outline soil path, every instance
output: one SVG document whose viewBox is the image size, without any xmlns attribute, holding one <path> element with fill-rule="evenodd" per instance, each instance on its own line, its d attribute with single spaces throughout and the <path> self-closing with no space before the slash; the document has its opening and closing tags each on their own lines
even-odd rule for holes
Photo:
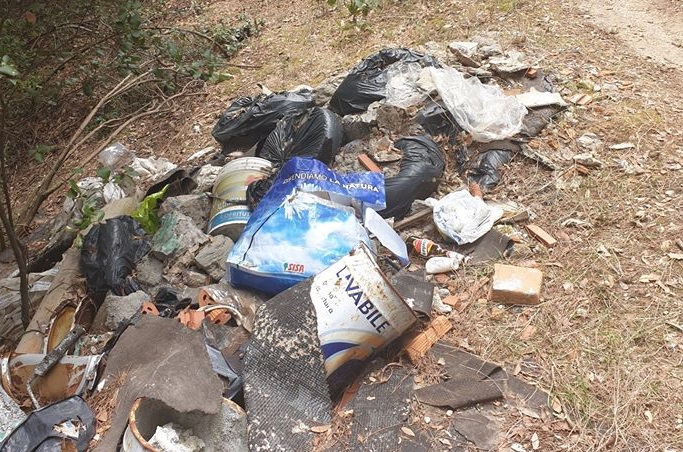
<svg viewBox="0 0 683 452">
<path fill-rule="evenodd" d="M 592 21 L 602 28 L 621 37 L 626 44 L 642 57 L 683 70 L 683 2 L 667 0 L 579 0 L 580 6 L 588 12 Z"/>
</svg>

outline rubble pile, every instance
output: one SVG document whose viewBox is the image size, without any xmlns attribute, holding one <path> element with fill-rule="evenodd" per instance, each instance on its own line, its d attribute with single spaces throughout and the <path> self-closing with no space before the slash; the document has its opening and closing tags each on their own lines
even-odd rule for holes
<svg viewBox="0 0 683 452">
<path fill-rule="evenodd" d="M 17 344 L 2 360 L 1 450 L 30 450 L 68 441 L 78 450 L 308 450 L 325 445 L 333 430 L 351 449 L 398 450 L 401 443 L 427 448 L 435 441 L 445 450 L 459 444 L 487 448 L 497 436 L 496 412 L 512 407 L 544 413 L 548 396 L 497 366 L 451 346 L 442 338 L 454 328 L 448 316 L 459 295 L 438 276 L 456 273 L 462 267 L 497 262 L 491 281 L 491 300 L 496 303 L 537 304 L 542 299 L 542 271 L 501 264 L 517 247 L 510 232 L 522 231 L 549 248 L 556 242 L 521 204 L 489 199 L 487 194 L 500 183 L 506 166 L 516 155 L 533 156 L 526 145 L 566 105 L 547 76 L 518 53 L 504 52 L 495 42 L 454 42 L 445 61 L 410 49 L 388 48 L 366 58 L 343 76 L 334 76 L 320 86 L 232 100 L 212 131 L 221 151 L 201 150 L 180 166 L 159 157 L 140 158 L 118 142 L 99 156 L 107 177 L 88 177 L 75 184 L 55 227 L 87 225 L 64 254 L 53 252 L 65 239 L 60 233 L 37 260 L 52 270 L 31 275 L 36 312 L 28 332 L 16 327 L 18 320 L 3 323 L 2 335 Z M 451 427 L 432 433 L 421 428 L 410 415 L 411 398 L 429 407 L 431 423 L 444 422 Z M 0 306 L 8 319 L 17 317 L 17 283 L 10 277 L 1 284 Z M 409 378 L 428 354 L 444 368 L 438 383 Z M 112 390 L 112 406 L 88 406 L 89 396 Z M 490 403 L 505 398 L 508 405 Z"/>
</svg>

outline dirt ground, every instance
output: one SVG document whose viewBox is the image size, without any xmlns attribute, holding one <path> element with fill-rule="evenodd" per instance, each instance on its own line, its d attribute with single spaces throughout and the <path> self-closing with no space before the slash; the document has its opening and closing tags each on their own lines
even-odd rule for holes
<svg viewBox="0 0 683 452">
<path fill-rule="evenodd" d="M 512 0 L 386 1 L 369 15 L 363 29 L 351 26 L 343 9 L 333 10 L 322 1 L 296 0 L 286 3 L 251 0 L 206 2 L 202 12 L 182 18 L 187 25 L 245 14 L 266 21 L 262 32 L 237 54 L 234 63 L 256 65 L 257 69 L 230 68 L 235 78 L 209 88 L 208 97 L 188 105 L 172 117 L 149 120 L 132 128 L 122 140 L 143 156 L 155 153 L 180 162 L 199 149 L 215 144 L 209 133 L 218 115 L 236 95 L 255 94 L 259 82 L 275 91 L 303 84 L 314 86 L 330 75 L 352 67 L 359 59 L 383 47 L 396 45 L 430 49 L 429 41 L 442 44 L 489 32 L 506 49 L 521 50 L 552 75 L 562 95 L 591 94 L 595 100 L 584 107 L 573 106 L 539 136 L 532 145 L 563 167 L 570 167 L 573 154 L 580 152 L 576 139 L 588 132 L 596 134 L 604 144 L 595 153 L 604 165 L 584 176 L 569 172 L 551 172 L 531 161 L 519 158 L 509 164 L 500 187 L 487 195 L 488 199 L 520 201 L 536 215 L 535 221 L 561 242 L 550 251 L 532 242 L 530 252 L 510 258 L 513 263 L 541 268 L 545 274 L 543 302 L 537 307 L 498 307 L 486 302 L 486 283 L 492 268 L 467 268 L 452 275 L 446 285 L 465 296 L 451 317 L 455 327 L 446 340 L 489 360 L 517 370 L 527 380 L 552 394 L 555 418 L 513 421 L 499 450 L 509 450 L 514 442 L 532 451 L 531 435 L 538 434 L 540 450 L 624 450 L 683 451 L 683 251 L 675 243 L 683 237 L 683 94 L 683 8 L 680 1 L 613 0 L 597 1 Z M 625 148 L 609 148 L 619 143 L 633 143 Z M 534 372 L 519 371 L 533 366 Z"/>
</svg>

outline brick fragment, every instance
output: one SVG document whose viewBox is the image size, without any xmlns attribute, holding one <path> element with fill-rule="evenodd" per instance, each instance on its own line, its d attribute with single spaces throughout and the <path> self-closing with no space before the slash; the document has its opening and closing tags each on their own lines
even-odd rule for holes
<svg viewBox="0 0 683 452">
<path fill-rule="evenodd" d="M 491 302 L 510 304 L 515 304 L 534 305 L 539 303 L 543 276 L 543 272 L 537 269 L 528 268 L 501 264 L 494 265 L 494 273 L 489 298 Z"/>
</svg>

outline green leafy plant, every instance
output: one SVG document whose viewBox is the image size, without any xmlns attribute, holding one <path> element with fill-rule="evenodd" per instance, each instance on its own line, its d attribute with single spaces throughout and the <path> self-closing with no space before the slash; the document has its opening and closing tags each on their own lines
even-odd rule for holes
<svg viewBox="0 0 683 452">
<path fill-rule="evenodd" d="M 340 3 L 344 5 L 348 11 L 355 25 L 365 19 L 372 10 L 378 7 L 378 0 L 327 0 L 327 4 L 331 6 L 338 6 Z"/>
<path fill-rule="evenodd" d="M 29 154 L 37 161 L 41 163 L 45 161 L 46 154 L 47 155 L 55 150 L 55 147 L 47 145 L 41 144 L 30 150 L 29 149 Z"/>
<path fill-rule="evenodd" d="M 131 217 L 138 221 L 144 230 L 149 234 L 153 234 L 158 230 L 159 224 L 159 219 L 157 213 L 157 206 L 159 202 L 164 196 L 169 186 L 167 184 L 162 190 L 146 197 L 142 200 L 133 214 L 131 214 Z"/>
</svg>

